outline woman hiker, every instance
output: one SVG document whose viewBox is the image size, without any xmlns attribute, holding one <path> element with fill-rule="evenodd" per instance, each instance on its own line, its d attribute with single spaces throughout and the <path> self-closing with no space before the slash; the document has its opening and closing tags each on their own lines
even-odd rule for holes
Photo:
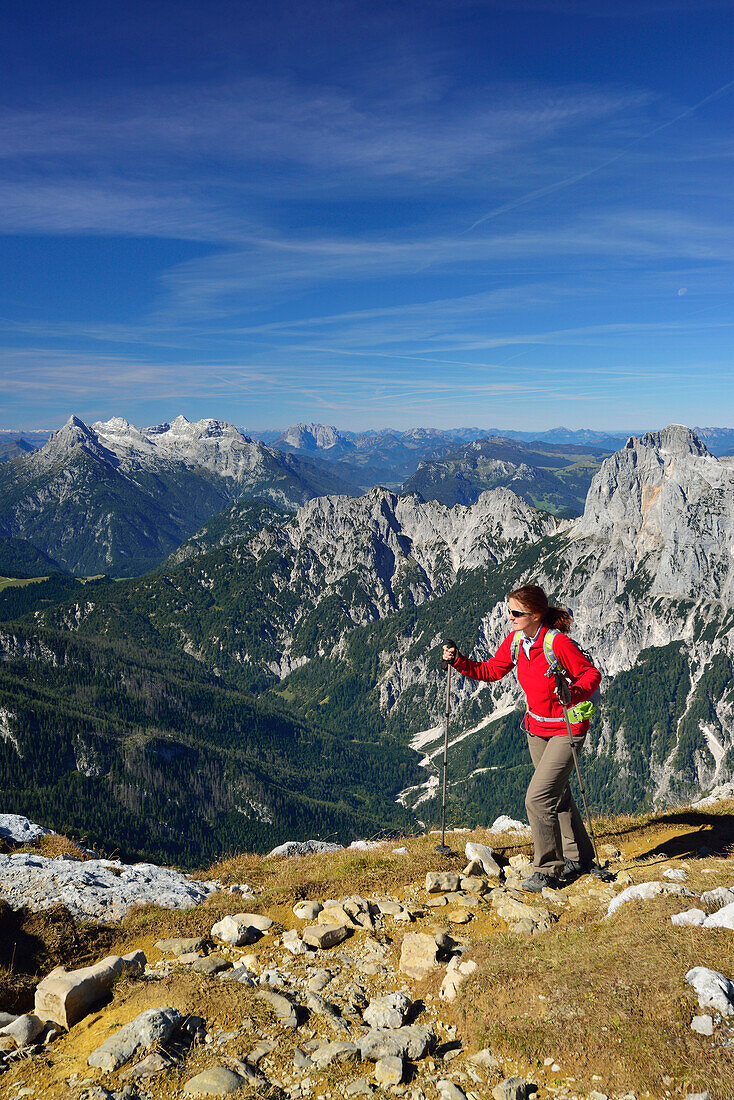
<svg viewBox="0 0 734 1100">
<path fill-rule="evenodd" d="M 571 794 L 568 781 L 573 765 L 573 757 L 561 705 L 557 696 L 544 641 L 549 630 L 556 632 L 551 637 L 552 655 L 570 680 L 570 707 L 589 699 L 601 682 L 601 674 L 568 636 L 572 621 L 567 611 L 549 605 L 546 594 L 540 586 L 528 584 L 508 594 L 508 617 L 515 630 L 507 635 L 492 658 L 484 662 L 476 662 L 463 655 L 452 645 L 444 645 L 443 656 L 459 672 L 474 679 L 491 682 L 503 677 L 517 664 L 517 677 L 528 701 L 524 723 L 534 770 L 525 801 L 534 844 L 534 871 L 521 887 L 531 892 L 566 884 L 593 867 L 593 847 Z M 571 723 L 572 735 L 578 751 L 583 744 L 589 725 L 588 720 Z"/>
</svg>

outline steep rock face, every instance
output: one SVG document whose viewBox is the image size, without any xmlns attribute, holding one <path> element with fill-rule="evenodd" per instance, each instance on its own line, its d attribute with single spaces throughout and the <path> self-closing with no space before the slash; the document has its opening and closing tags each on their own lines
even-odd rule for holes
<svg viewBox="0 0 734 1100">
<path fill-rule="evenodd" d="M 326 583 L 332 583 L 338 576 L 356 568 L 364 568 L 388 584 L 400 559 L 411 559 L 429 582 L 430 592 L 443 590 L 454 581 L 460 569 L 477 569 L 502 560 L 519 545 L 533 541 L 558 529 L 558 521 L 528 506 L 508 489 L 485 492 L 474 506 L 448 508 L 434 501 L 425 502 L 415 495 L 402 497 L 378 487 L 361 498 L 325 497 L 309 502 L 279 534 L 299 551 L 305 544 L 324 562 Z"/>
<path fill-rule="evenodd" d="M 716 460 L 690 430 L 677 425 L 660 432 L 649 433 L 639 440 L 631 438 L 626 447 L 604 463 L 591 485 L 584 515 L 575 528 L 574 538 L 598 538 L 608 543 L 607 553 L 637 563 L 646 559 L 646 569 L 652 578 L 650 594 L 663 594 L 681 598 L 699 598 L 703 581 L 709 586 L 708 596 L 732 602 L 730 540 L 734 515 L 734 467 Z"/>
<path fill-rule="evenodd" d="M 676 426 L 629 441 L 625 448 L 604 462 L 591 485 L 584 514 L 569 530 L 559 563 L 549 562 L 550 572 L 564 569 L 569 579 L 568 594 L 578 598 L 577 627 L 584 636 L 601 638 L 608 655 L 619 668 L 632 659 L 641 648 L 692 635 L 694 624 L 691 602 L 710 620 L 734 605 L 734 562 L 732 536 L 734 529 L 734 465 L 714 458 L 688 429 Z M 618 635 L 620 651 L 615 655 L 607 640 Z M 655 614 L 650 605 L 658 598 L 662 602 Z"/>
<path fill-rule="evenodd" d="M 487 493 L 471 508 L 448 508 L 377 488 L 362 497 L 325 496 L 306 503 L 288 522 L 263 506 L 232 510 L 231 519 L 218 534 L 218 548 L 200 553 L 194 544 L 175 554 L 166 569 L 127 586 L 114 586 L 76 604 L 39 612 L 39 623 L 96 636 L 125 637 L 139 645 L 180 649 L 223 672 L 263 688 L 275 676 L 280 679 L 318 654 L 333 653 L 355 626 L 379 622 L 400 609 L 413 608 L 448 591 L 462 574 L 493 566 L 560 526 L 550 515 L 537 512 L 505 489 Z M 252 519 L 265 515 L 267 524 L 255 533 Z M 241 541 L 231 542 L 231 530 L 246 533 Z M 211 543 L 209 536 L 202 532 L 201 542 Z"/>
</svg>

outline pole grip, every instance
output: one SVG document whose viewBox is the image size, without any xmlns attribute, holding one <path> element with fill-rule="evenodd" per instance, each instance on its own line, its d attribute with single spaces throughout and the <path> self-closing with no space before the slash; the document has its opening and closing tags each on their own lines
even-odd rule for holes
<svg viewBox="0 0 734 1100">
<path fill-rule="evenodd" d="M 458 647 L 455 641 L 450 639 L 444 642 L 444 646 L 451 647 L 458 650 Z M 441 663 L 441 667 L 442 671 L 446 671 L 450 667 L 448 661 L 442 660 Z"/>
</svg>

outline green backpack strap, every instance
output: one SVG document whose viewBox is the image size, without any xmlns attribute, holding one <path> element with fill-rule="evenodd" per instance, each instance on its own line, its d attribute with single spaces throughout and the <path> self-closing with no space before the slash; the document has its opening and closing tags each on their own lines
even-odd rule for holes
<svg viewBox="0 0 734 1100">
<path fill-rule="evenodd" d="M 548 663 L 551 676 L 557 668 L 562 668 L 554 652 L 553 646 L 554 638 L 558 635 L 559 631 L 550 627 L 546 632 L 543 642 L 544 654 Z"/>
<path fill-rule="evenodd" d="M 522 629 L 514 632 L 511 644 L 511 656 L 513 664 L 517 666 L 518 655 L 523 633 Z"/>
</svg>

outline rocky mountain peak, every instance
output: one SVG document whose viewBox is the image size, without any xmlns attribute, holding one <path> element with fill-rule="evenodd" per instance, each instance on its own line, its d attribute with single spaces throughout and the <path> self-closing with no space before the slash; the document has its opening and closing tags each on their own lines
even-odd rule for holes
<svg viewBox="0 0 734 1100">
<path fill-rule="evenodd" d="M 299 450 L 327 450 L 343 442 L 343 438 L 337 429 L 333 426 L 311 423 L 307 424 L 299 423 L 289 427 L 282 436 L 282 441 L 289 446 Z"/>
<path fill-rule="evenodd" d="M 113 417 L 105 422 L 97 421 L 93 425 L 94 430 L 98 432 L 111 433 L 128 433 L 131 431 L 137 431 L 124 417 Z"/>
<path fill-rule="evenodd" d="M 508 489 L 485 491 L 474 505 L 449 507 L 436 501 L 425 501 L 417 494 L 399 495 L 379 485 L 360 497 L 324 496 L 309 501 L 298 510 L 293 520 L 274 537 L 286 541 L 301 555 L 305 549 L 325 566 L 327 583 L 356 569 L 373 578 L 379 578 L 389 592 L 401 571 L 417 570 L 423 580 L 413 593 L 414 602 L 419 603 L 433 591 L 441 591 L 454 580 L 459 569 L 477 569 L 504 560 L 516 546 L 556 532 L 559 521 L 531 507 Z"/>
<path fill-rule="evenodd" d="M 584 514 L 572 527 L 576 540 L 592 539 L 600 586 L 604 587 L 604 577 L 616 576 L 616 588 L 598 600 L 601 608 L 620 595 L 635 570 L 642 570 L 639 582 L 648 596 L 658 594 L 678 599 L 697 599 L 704 590 L 709 598 L 729 600 L 734 589 L 730 536 L 734 520 L 734 467 L 713 457 L 689 428 L 675 425 L 628 440 L 627 446 L 603 462 L 589 489 Z M 578 544 L 578 552 L 588 554 L 582 543 Z"/>
<path fill-rule="evenodd" d="M 81 448 L 103 460 L 109 460 L 112 456 L 101 443 L 95 430 L 75 415 L 71 415 L 62 428 L 51 434 L 47 443 L 40 450 L 28 456 L 28 461 L 37 467 L 45 467 L 66 457 L 76 449 Z"/>
<path fill-rule="evenodd" d="M 691 429 L 683 425 L 673 424 L 661 430 L 647 432 L 641 437 L 630 437 L 626 445 L 626 450 L 653 449 L 667 455 L 692 455 L 712 457 L 706 447 Z"/>
</svg>

